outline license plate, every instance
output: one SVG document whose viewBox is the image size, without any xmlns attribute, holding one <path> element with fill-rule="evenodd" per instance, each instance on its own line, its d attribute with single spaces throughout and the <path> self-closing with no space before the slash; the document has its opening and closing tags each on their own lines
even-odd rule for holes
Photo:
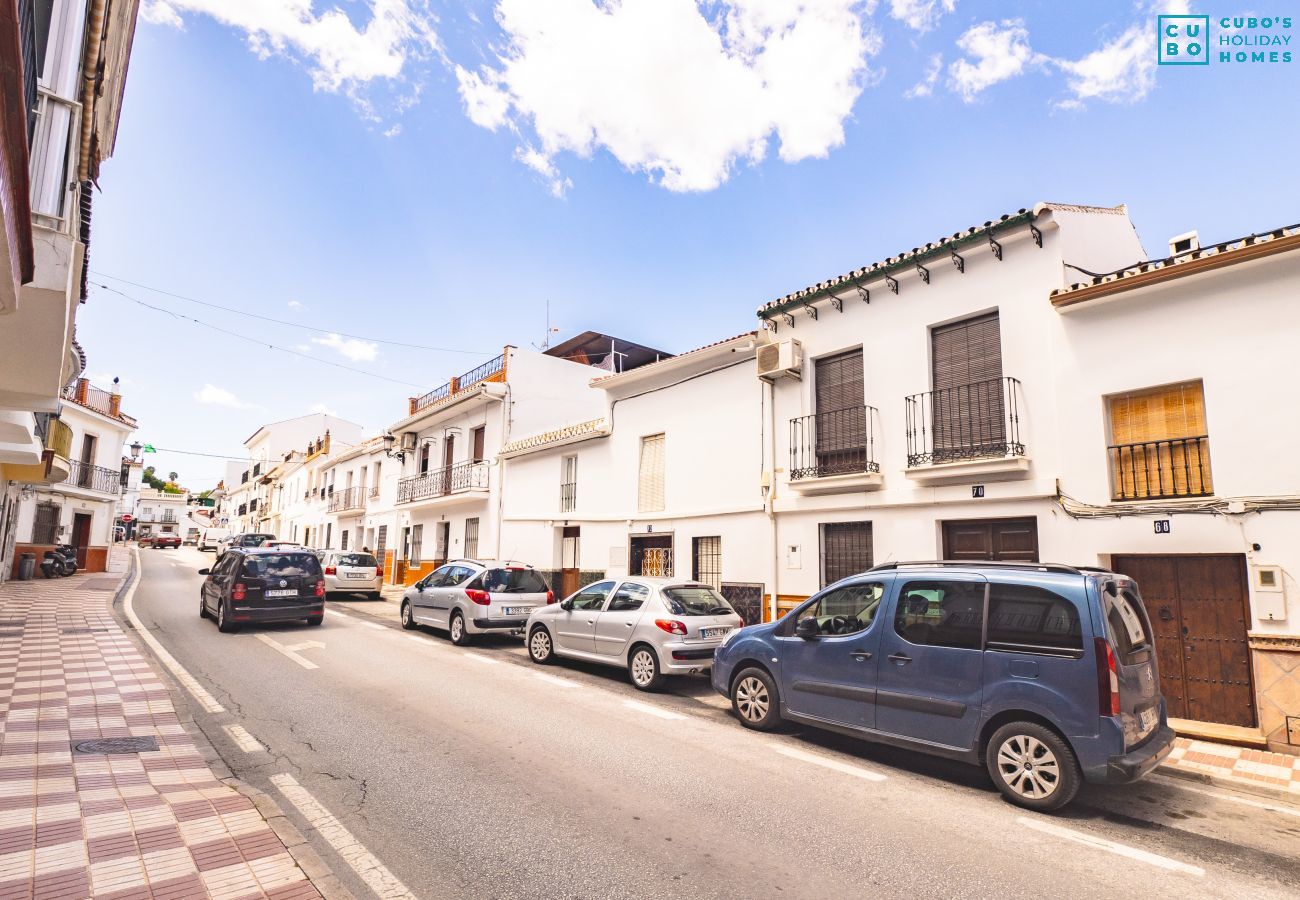
<svg viewBox="0 0 1300 900">
<path fill-rule="evenodd" d="M 346 577 L 352 579 L 364 579 L 369 577 L 367 573 L 355 572 L 346 573 Z"/>
<path fill-rule="evenodd" d="M 507 616 L 523 615 L 527 615 L 531 613 L 533 607 L 505 607 L 504 612 Z"/>
<path fill-rule="evenodd" d="M 717 627 L 713 628 L 705 628 L 701 630 L 701 637 L 707 639 L 712 638 L 716 638 L 724 636 L 732 630 L 730 627 Z"/>
<path fill-rule="evenodd" d="M 297 596 L 298 592 L 296 589 L 280 590 L 269 590 L 265 591 L 265 597 L 284 597 Z"/>
<path fill-rule="evenodd" d="M 1148 733 L 1155 728 L 1158 723 L 1158 711 L 1156 707 L 1152 707 L 1141 712 L 1140 717 L 1140 728 L 1143 735 Z"/>
</svg>

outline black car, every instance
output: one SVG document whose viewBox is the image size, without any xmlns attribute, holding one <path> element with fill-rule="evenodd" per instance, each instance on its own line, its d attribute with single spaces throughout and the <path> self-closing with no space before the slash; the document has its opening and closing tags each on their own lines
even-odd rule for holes
<svg viewBox="0 0 1300 900">
<path fill-rule="evenodd" d="M 308 550 L 294 550 L 232 547 L 211 569 L 200 569 L 198 573 L 207 576 L 201 590 L 200 617 L 214 618 L 221 632 L 233 632 L 245 623 L 305 619 L 309 625 L 321 625 L 324 613 L 325 583 L 319 560 Z"/>
</svg>

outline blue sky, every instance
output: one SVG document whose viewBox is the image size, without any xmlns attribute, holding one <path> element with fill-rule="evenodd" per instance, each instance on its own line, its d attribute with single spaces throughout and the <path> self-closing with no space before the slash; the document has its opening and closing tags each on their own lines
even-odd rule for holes
<svg viewBox="0 0 1300 900">
<path fill-rule="evenodd" d="M 1153 4 L 822 0 L 605 0 L 498 0 L 459 4 L 391 0 L 148 0 L 138 26 L 115 156 L 103 167 L 96 203 L 90 277 L 136 298 L 312 357 L 291 357 L 137 305 L 96 287 L 77 324 L 97 384 L 122 377 L 125 408 L 142 422 L 138 437 L 159 447 L 234 455 L 259 424 L 324 408 L 376 430 L 401 416 L 405 401 L 513 345 L 543 340 L 547 299 L 560 337 L 593 328 L 676 352 L 752 328 L 755 308 L 776 296 L 1041 200 L 1128 206 L 1148 251 L 1159 256 L 1168 236 L 1196 227 L 1207 242 L 1300 221 L 1300 187 L 1290 161 L 1300 133 L 1293 111 L 1300 63 L 1156 69 Z M 332 331 L 471 352 L 446 352 L 361 343 L 200 307 L 113 278 Z M 223 467 L 218 460 L 160 452 L 149 461 L 194 489 L 211 486 Z M 328 367 L 313 358 L 355 367 L 410 386 Z M 1242 10 L 1192 5 L 1215 18 Z"/>
</svg>

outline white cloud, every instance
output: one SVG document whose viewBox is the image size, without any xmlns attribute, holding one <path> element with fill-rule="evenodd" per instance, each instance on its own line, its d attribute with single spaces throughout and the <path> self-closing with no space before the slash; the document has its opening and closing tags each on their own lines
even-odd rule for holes
<svg viewBox="0 0 1300 900">
<path fill-rule="evenodd" d="M 921 98 L 930 96 L 938 82 L 942 72 L 943 64 L 942 54 L 936 53 L 930 57 L 924 78 L 905 92 L 904 96 L 909 99 Z"/>
<path fill-rule="evenodd" d="M 944 12 L 950 13 L 955 10 L 956 0 L 890 0 L 890 15 L 895 19 L 918 31 L 923 33 L 933 28 Z"/>
<path fill-rule="evenodd" d="M 304 304 L 295 299 L 290 299 L 287 303 L 288 308 L 295 311 L 300 311 L 306 308 Z"/>
<path fill-rule="evenodd" d="M 334 416 L 339 414 L 322 402 L 318 402 L 311 405 L 310 412 Z"/>
<path fill-rule="evenodd" d="M 400 123 L 398 123 L 383 131 L 382 133 L 385 138 L 394 138 L 400 135 L 402 131 L 402 127 Z"/>
<path fill-rule="evenodd" d="M 868 78 L 867 61 L 880 50 L 880 40 L 865 18 L 873 4 L 866 0 L 654 0 L 593 3 L 588 0 L 499 0 L 495 15 L 507 42 L 496 63 L 473 72 L 457 67 L 457 78 L 466 113 L 474 123 L 494 131 L 506 124 L 521 137 L 517 158 L 543 176 L 553 192 L 562 193 L 568 182 L 554 164 L 561 152 L 587 158 L 604 149 L 630 170 L 641 172 L 673 191 L 708 191 L 727 181 L 737 161 L 761 162 L 775 137 L 779 157 L 786 162 L 825 156 L 844 141 L 843 125 Z"/>
<path fill-rule="evenodd" d="M 262 59 L 275 54 L 291 55 L 306 62 L 315 88 L 332 92 L 350 88 L 378 79 L 398 79 L 410 58 L 437 51 L 439 46 L 434 27 L 434 17 L 427 9 L 426 0 L 370 0 L 371 18 L 359 28 L 342 9 L 325 4 L 320 12 L 313 10 L 314 0 L 146 0 L 140 15 L 148 22 L 181 26 L 183 13 L 200 13 L 245 32 L 251 49 Z"/>
<path fill-rule="evenodd" d="M 1043 62 L 1045 58 L 1034 52 L 1028 43 L 1028 32 L 1022 19 L 1011 19 L 1000 22 L 986 21 L 973 26 L 958 38 L 957 46 L 967 55 L 948 66 L 948 81 L 950 88 L 961 95 L 965 101 L 971 102 L 984 90 L 998 83 L 1022 74 L 1028 67 Z"/>
<path fill-rule="evenodd" d="M 339 354 L 352 361 L 373 361 L 378 356 L 378 344 L 358 339 L 346 339 L 337 334 L 331 333 L 324 338 L 310 338 L 313 344 L 335 349 Z"/>
<path fill-rule="evenodd" d="M 194 394 L 194 399 L 201 404 L 220 406 L 235 409 L 249 409 L 256 408 L 254 404 L 243 402 L 231 392 L 211 384 L 205 384 L 202 389 Z"/>
<path fill-rule="evenodd" d="M 1065 72 L 1071 97 L 1057 104 L 1059 108 L 1074 109 L 1082 108 L 1086 100 L 1098 100 L 1109 102 L 1135 102 L 1146 97 L 1155 85 L 1157 37 L 1155 27 L 1157 14 L 1186 14 L 1190 5 L 1184 0 L 1156 0 L 1143 12 L 1142 19 L 1134 23 L 1116 37 L 1077 60 L 1055 60 L 1056 64 Z"/>
</svg>

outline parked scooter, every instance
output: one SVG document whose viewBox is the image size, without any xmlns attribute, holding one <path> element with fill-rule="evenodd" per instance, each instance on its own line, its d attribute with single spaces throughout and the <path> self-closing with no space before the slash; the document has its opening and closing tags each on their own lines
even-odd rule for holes
<svg viewBox="0 0 1300 900">
<path fill-rule="evenodd" d="M 48 578 L 74 575 L 77 569 L 76 549 L 70 545 L 58 545 L 55 549 L 45 551 L 41 564 L 42 575 Z"/>
</svg>

